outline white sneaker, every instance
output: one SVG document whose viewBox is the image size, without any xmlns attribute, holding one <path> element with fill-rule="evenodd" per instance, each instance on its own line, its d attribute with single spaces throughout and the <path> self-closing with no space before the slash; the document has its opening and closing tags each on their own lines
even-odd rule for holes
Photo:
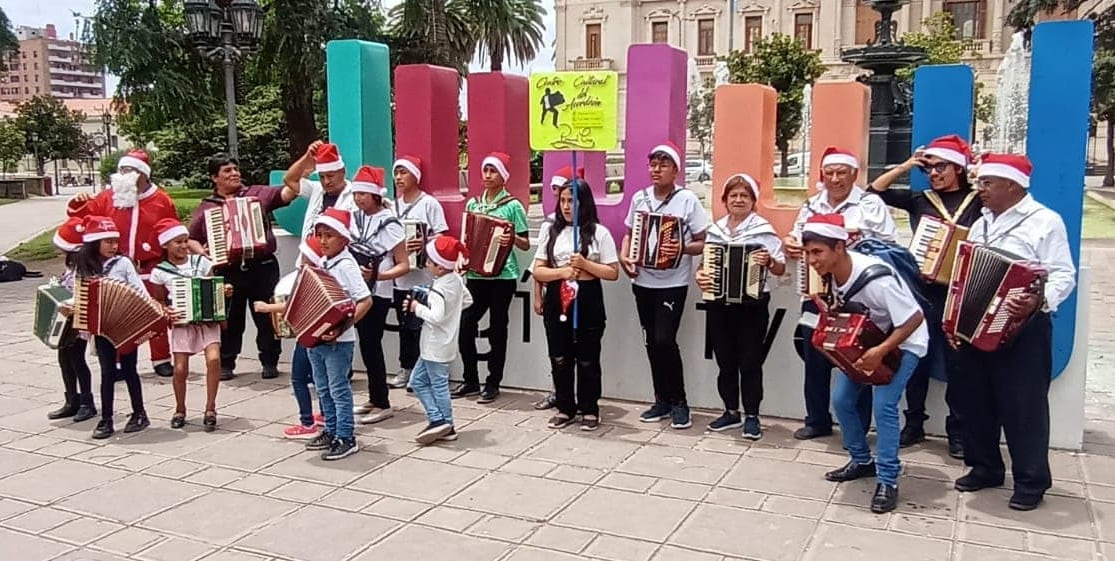
<svg viewBox="0 0 1115 561">
<path fill-rule="evenodd" d="M 411 373 L 411 369 L 401 369 L 398 374 L 394 375 L 387 381 L 387 385 L 391 388 L 396 389 L 401 389 L 407 387 Z"/>
<path fill-rule="evenodd" d="M 393 417 L 395 412 L 390 408 L 383 409 L 377 408 L 372 408 L 365 417 L 360 418 L 359 422 L 362 424 L 372 424 L 380 422 Z"/>
<path fill-rule="evenodd" d="M 366 414 L 372 411 L 374 408 L 373 404 L 369 402 L 353 406 L 353 414 Z"/>
</svg>

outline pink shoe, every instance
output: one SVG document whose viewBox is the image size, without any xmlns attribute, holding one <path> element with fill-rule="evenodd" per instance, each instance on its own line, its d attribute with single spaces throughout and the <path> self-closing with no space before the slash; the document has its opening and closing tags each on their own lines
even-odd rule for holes
<svg viewBox="0 0 1115 561">
<path fill-rule="evenodd" d="M 306 427 L 299 425 L 293 425 L 284 429 L 283 433 L 283 437 L 287 439 L 302 440 L 308 440 L 314 438 L 319 434 L 319 430 L 317 426 Z"/>
<path fill-rule="evenodd" d="M 323 414 L 319 413 L 313 414 L 313 419 L 315 426 L 321 427 L 325 426 L 325 420 Z"/>
</svg>

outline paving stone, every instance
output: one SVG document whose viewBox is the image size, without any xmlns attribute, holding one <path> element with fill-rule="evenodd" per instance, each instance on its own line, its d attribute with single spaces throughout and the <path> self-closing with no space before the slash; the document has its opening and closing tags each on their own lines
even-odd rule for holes
<svg viewBox="0 0 1115 561">
<path fill-rule="evenodd" d="M 528 453 L 526 458 L 549 461 L 561 465 L 572 465 L 600 469 L 611 469 L 616 467 L 639 448 L 637 444 L 604 439 L 570 435 L 559 433 Z"/>
<path fill-rule="evenodd" d="M 1006 550 L 1001 550 L 987 547 L 964 543 L 959 543 L 953 558 L 957 561 L 1053 561 L 1050 557 L 1043 555 Z"/>
<path fill-rule="evenodd" d="M 278 488 L 290 482 L 289 480 L 284 478 L 253 473 L 237 481 L 232 482 L 226 486 L 229 489 L 241 491 L 252 494 L 265 494 Z"/>
<path fill-rule="evenodd" d="M 98 540 L 93 544 L 96 548 L 126 556 L 131 556 L 144 550 L 165 539 L 163 535 L 152 531 L 134 527 L 125 527 L 119 531 Z"/>
<path fill-rule="evenodd" d="M 901 512 L 895 512 L 890 519 L 889 529 L 897 531 L 928 537 L 952 540 L 955 525 L 954 521 L 945 519 L 935 518 Z"/>
<path fill-rule="evenodd" d="M 688 483 L 666 479 L 661 479 L 648 492 L 653 495 L 695 501 L 700 501 L 708 494 L 711 488 L 709 485 L 704 485 L 692 483 Z"/>
<path fill-rule="evenodd" d="M 312 503 L 316 502 L 326 495 L 333 491 L 336 487 L 301 481 L 292 481 L 268 493 L 268 496 L 301 503 Z"/>
<path fill-rule="evenodd" d="M 704 484 L 713 484 L 720 480 L 736 461 L 736 457 L 725 454 L 687 450 L 682 451 L 674 448 L 659 446 L 646 446 L 637 451 L 617 468 L 618 471 L 652 477 Z"/>
<path fill-rule="evenodd" d="M 244 470 L 255 471 L 290 456 L 301 453 L 301 450 L 280 441 L 251 434 L 238 434 L 231 438 L 223 439 L 203 448 L 184 455 L 183 459 Z"/>
<path fill-rule="evenodd" d="M 665 540 L 694 508 L 695 503 L 687 501 L 642 495 L 619 491 L 593 488 L 584 493 L 580 498 L 556 517 L 554 521 L 559 524 L 592 531 L 598 531 L 645 540 L 660 541 Z"/>
<path fill-rule="evenodd" d="M 176 479 L 183 479 L 206 468 L 206 465 L 179 459 L 171 459 L 149 467 L 144 471 L 148 474 Z"/>
<path fill-rule="evenodd" d="M 442 502 L 484 475 L 484 471 L 472 468 L 431 462 L 403 457 L 355 481 L 347 487 L 383 494 L 432 502 Z"/>
<path fill-rule="evenodd" d="M 806 518 L 818 519 L 825 513 L 826 503 L 822 501 L 773 495 L 765 498 L 761 506 L 762 511 Z M 734 505 L 726 505 L 722 502 L 716 503 L 727 506 L 736 506 Z M 737 505 L 744 508 L 751 508 L 744 505 Z"/>
<path fill-rule="evenodd" d="M 557 467 L 545 476 L 549 479 L 553 479 L 566 482 L 584 484 L 592 484 L 604 477 L 606 472 L 603 470 L 578 466 L 563 465 Z"/>
<path fill-rule="evenodd" d="M 822 518 L 826 521 L 864 528 L 877 529 L 884 529 L 888 526 L 891 514 L 875 514 L 870 511 L 868 504 L 864 504 L 856 506 L 844 504 L 829 504 Z"/>
<path fill-rule="evenodd" d="M 36 508 L 35 505 L 28 503 L 4 498 L 0 498 L 0 520 L 7 519 L 22 513 L 27 512 Z"/>
<path fill-rule="evenodd" d="M 657 549 L 659 544 L 650 542 L 606 535 L 601 535 L 589 545 L 584 554 L 589 556 L 616 561 L 648 561 Z"/>
<path fill-rule="evenodd" d="M 585 487 L 580 485 L 497 472 L 489 475 L 460 494 L 452 498 L 448 503 L 459 507 L 537 520 L 547 519 L 559 509 L 585 490 Z"/>
<path fill-rule="evenodd" d="M 185 480 L 188 482 L 215 487 L 220 487 L 228 485 L 245 477 L 247 472 L 219 467 L 211 467 L 192 475 Z"/>
<path fill-rule="evenodd" d="M 501 516 L 487 516 L 483 520 L 469 528 L 467 533 L 475 536 L 519 543 L 523 541 L 526 537 L 539 527 L 539 524 L 533 522 Z"/>
<path fill-rule="evenodd" d="M 744 456 L 719 484 L 726 487 L 772 494 L 777 494 L 824 500 L 828 500 L 836 484 L 824 480 L 823 475 L 826 470 L 820 466 Z"/>
<path fill-rule="evenodd" d="M 122 528 L 119 524 L 88 518 L 78 518 L 44 533 L 44 535 L 55 539 L 80 545 L 84 545 L 105 536 Z"/>
<path fill-rule="evenodd" d="M 538 477 L 541 477 L 555 468 L 556 464 L 549 462 L 519 458 L 511 460 L 499 468 L 500 471 Z"/>
<path fill-rule="evenodd" d="M 59 526 L 76 518 L 76 515 L 48 507 L 34 509 L 25 513 L 8 519 L 3 522 L 4 526 L 34 534 L 38 534 Z"/>
<path fill-rule="evenodd" d="M 127 476 L 126 472 L 68 460 L 59 460 L 7 477 L 0 481 L 0 494 L 41 503 L 48 503 L 106 483 Z"/>
<path fill-rule="evenodd" d="M 583 558 L 577 556 L 544 549 L 540 549 L 529 547 L 519 547 L 511 555 L 505 558 L 505 561 L 581 561 Z"/>
<path fill-rule="evenodd" d="M 381 496 L 342 488 L 326 495 L 315 503 L 319 505 L 349 511 L 358 512 L 364 509 L 368 506 L 381 498 Z"/>
<path fill-rule="evenodd" d="M 151 515 L 209 492 L 209 488 L 141 474 L 137 474 L 73 496 L 59 503 L 63 507 L 129 524 Z"/>
<path fill-rule="evenodd" d="M 19 533 L 0 527 L 0 551 L 18 553 L 19 561 L 46 561 L 59 555 L 71 549 L 71 546 L 37 537 Z"/>
<path fill-rule="evenodd" d="M 615 472 L 610 472 L 602 479 L 597 484 L 598 486 L 641 493 L 648 491 L 657 481 L 655 478 Z"/>
<path fill-rule="evenodd" d="M 770 561 L 789 561 L 798 559 L 813 531 L 814 522 L 798 518 L 742 509 L 734 509 L 713 505 L 700 505 L 669 541 L 674 544 L 704 551 Z M 746 536 L 740 532 L 740 528 L 748 528 Z M 750 539 L 749 536 L 761 536 L 761 539 Z"/>
<path fill-rule="evenodd" d="M 989 489 L 974 493 L 961 494 L 960 520 L 1041 532 L 1054 532 L 1070 537 L 1094 538 L 1094 534 L 1085 500 L 1048 494 L 1039 510 L 1041 516 L 1033 516 L 1034 512 L 1021 512 L 1008 509 L 1009 491 L 1000 489 Z M 1115 505 L 1097 502 L 1092 505 L 1095 511 L 1099 536 L 1109 540 L 1115 540 Z"/>
<path fill-rule="evenodd" d="M 494 561 L 504 555 L 512 546 L 507 544 L 452 532 L 447 532 L 414 525 L 410 525 L 393 534 L 356 557 L 352 561 L 377 561 L 387 559 L 432 561 Z"/>
<path fill-rule="evenodd" d="M 367 473 L 396 459 L 396 456 L 365 450 L 361 451 L 340 461 L 322 461 L 318 453 L 310 452 L 301 452 L 264 469 L 262 473 L 284 477 L 291 479 L 312 481 L 336 486 L 346 484 Z"/>
<path fill-rule="evenodd" d="M 203 561 L 267 561 L 267 557 L 241 551 L 231 550 L 225 550 L 216 552 L 204 558 Z"/>
<path fill-rule="evenodd" d="M 895 556 L 898 551 L 904 561 L 938 561 L 949 558 L 950 550 L 949 541 L 932 539 L 915 536 L 901 535 L 856 527 L 841 526 L 823 522 L 818 527 L 804 561 L 826 561 L 834 559 L 878 559 Z"/>
<path fill-rule="evenodd" d="M 62 440 L 55 444 L 46 446 L 37 450 L 38 453 L 61 458 L 69 458 L 88 451 L 99 448 L 96 445 L 68 440 Z"/>
<path fill-rule="evenodd" d="M 485 517 L 483 513 L 451 507 L 440 506 L 433 508 L 422 515 L 416 522 L 446 530 L 459 532 L 463 531 Z"/>
<path fill-rule="evenodd" d="M 215 551 L 211 546 L 189 540 L 177 538 L 170 538 L 146 550 L 137 556 L 140 560 L 151 561 L 195 561 Z"/>
<path fill-rule="evenodd" d="M 958 522 L 957 538 L 962 541 L 1008 549 L 1021 550 L 1026 550 L 1027 535 L 1025 531 L 981 524 Z"/>
<path fill-rule="evenodd" d="M 405 521 L 409 522 L 415 519 L 425 512 L 433 508 L 432 504 L 391 497 L 384 497 L 368 506 L 361 512 L 378 515 L 396 520 Z"/>
<path fill-rule="evenodd" d="M 510 459 L 507 457 L 483 452 L 469 451 L 453 460 L 452 464 L 486 470 L 494 470 L 505 464 Z"/>
<path fill-rule="evenodd" d="M 1066 538 L 1044 534 L 1029 533 L 1029 550 L 1035 552 L 1068 559 L 1091 559 L 1095 552 L 1095 543 L 1089 540 Z"/>
<path fill-rule="evenodd" d="M 544 525 L 528 538 L 526 543 L 544 548 L 553 549 L 574 553 L 579 553 L 593 540 L 595 534 L 580 530 L 550 525 Z"/>
<path fill-rule="evenodd" d="M 399 526 L 397 522 L 362 514 L 344 512 L 312 506 L 308 506 L 295 513 L 283 517 L 267 527 L 239 541 L 237 545 L 257 552 L 306 561 L 331 561 L 343 559 L 355 553 L 368 544 L 376 541 Z"/>
<path fill-rule="evenodd" d="M 656 554 L 652 557 L 651 561 L 721 561 L 721 556 L 677 547 L 670 545 L 665 545 L 660 548 Z"/>
<path fill-rule="evenodd" d="M 61 439 L 48 437 L 41 435 L 31 435 L 6 444 L 5 448 L 27 452 L 32 452 L 44 448 L 57 445 L 65 441 Z"/>
<path fill-rule="evenodd" d="M 219 545 L 228 545 L 244 534 L 294 510 L 293 504 L 273 499 L 222 490 L 216 490 L 195 500 L 160 514 L 144 522 L 144 526 L 163 532 L 179 534 Z"/>
</svg>

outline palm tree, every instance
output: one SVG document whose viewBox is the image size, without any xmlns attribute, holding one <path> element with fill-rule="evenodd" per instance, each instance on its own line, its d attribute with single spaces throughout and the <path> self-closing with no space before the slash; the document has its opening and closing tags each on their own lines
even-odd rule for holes
<svg viewBox="0 0 1115 561">
<path fill-rule="evenodd" d="M 467 73 L 467 64 L 472 55 L 475 43 L 471 33 L 467 6 L 464 0 L 405 0 L 389 10 L 390 32 L 396 42 L 397 62 L 401 64 L 429 64 L 454 68 L 463 74 Z"/>
<path fill-rule="evenodd" d="M 482 61 L 490 60 L 490 71 L 496 72 L 501 71 L 505 60 L 513 59 L 523 62 L 533 59 L 542 43 L 544 25 L 543 20 L 546 11 L 538 0 L 467 0 L 476 48 Z"/>
</svg>

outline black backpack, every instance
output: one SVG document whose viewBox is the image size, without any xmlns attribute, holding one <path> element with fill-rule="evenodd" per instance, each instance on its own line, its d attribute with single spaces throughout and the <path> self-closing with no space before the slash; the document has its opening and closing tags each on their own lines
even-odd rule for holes
<svg viewBox="0 0 1115 561">
<path fill-rule="evenodd" d="M 25 265 L 19 262 L 5 258 L 0 258 L 0 282 L 10 282 L 22 280 L 24 278 L 40 278 L 43 276 L 41 272 L 33 271 L 28 271 Z"/>
</svg>

